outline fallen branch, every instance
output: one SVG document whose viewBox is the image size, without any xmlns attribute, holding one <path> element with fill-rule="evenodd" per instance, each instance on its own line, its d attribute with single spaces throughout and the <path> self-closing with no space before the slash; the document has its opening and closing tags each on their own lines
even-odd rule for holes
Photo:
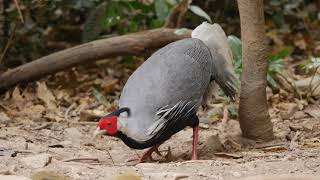
<svg viewBox="0 0 320 180">
<path fill-rule="evenodd" d="M 19 4 L 18 0 L 14 0 L 15 5 L 17 9 L 21 22 L 24 24 L 24 18 Z"/>
<path fill-rule="evenodd" d="M 10 70 L 0 75 L 0 92 L 6 90 L 10 87 L 22 82 L 26 82 L 39 79 L 44 76 L 48 75 L 82 64 L 92 62 L 106 58 L 125 55 L 144 55 L 147 50 L 154 50 L 174 41 L 189 37 L 190 37 L 191 30 L 179 31 L 174 29 L 160 28 L 161 29 L 149 30 L 140 32 L 107 39 L 98 40 L 87 43 L 52 54 L 31 62 Z"/>
</svg>

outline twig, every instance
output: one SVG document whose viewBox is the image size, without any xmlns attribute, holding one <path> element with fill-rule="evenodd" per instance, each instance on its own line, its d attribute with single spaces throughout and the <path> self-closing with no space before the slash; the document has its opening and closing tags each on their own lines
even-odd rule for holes
<svg viewBox="0 0 320 180">
<path fill-rule="evenodd" d="M 287 144 L 283 143 L 276 143 L 274 144 L 264 145 L 260 146 L 256 146 L 255 149 L 262 149 L 272 147 L 280 146 L 284 146 Z"/>
<path fill-rule="evenodd" d="M 312 90 L 310 94 L 310 96 L 312 96 L 315 90 L 320 86 L 320 82 L 316 85 L 315 86 Z"/>
<path fill-rule="evenodd" d="M 91 161 L 100 162 L 98 158 L 82 157 L 84 158 L 73 158 L 62 160 L 62 162 L 72 162 L 87 161 Z"/>
<path fill-rule="evenodd" d="M 96 167 L 91 166 L 91 163 L 87 163 L 85 164 L 81 162 L 68 162 L 65 164 L 73 165 L 77 165 L 84 166 L 90 169 L 96 169 Z"/>
<path fill-rule="evenodd" d="M 0 107 L 4 109 L 5 111 L 9 111 L 11 109 L 8 108 L 0 102 Z M 1 62 L 1 61 L 0 60 L 0 62 Z"/>
<path fill-rule="evenodd" d="M 73 109 L 75 105 L 76 107 L 76 103 L 72 103 L 66 111 L 64 117 L 66 121 L 70 121 L 69 118 L 69 113 L 71 110 L 72 109 Z"/>
<path fill-rule="evenodd" d="M 226 105 L 223 110 L 223 115 L 222 122 L 223 124 L 227 124 L 228 118 L 229 120 L 229 115 L 228 106 Z"/>
<path fill-rule="evenodd" d="M 307 94 L 307 97 L 311 96 L 313 91 L 312 92 L 313 87 L 312 89 L 312 83 L 316 74 L 317 74 L 318 69 L 320 66 L 317 66 L 315 70 L 309 83 L 308 90 L 306 94 Z"/>
<path fill-rule="evenodd" d="M 130 165 L 132 164 L 113 164 L 101 162 L 99 163 L 88 163 L 91 165 L 104 165 L 117 166 L 135 166 L 135 164 Z"/>
<path fill-rule="evenodd" d="M 109 151 L 107 149 L 106 151 L 108 154 L 114 166 L 114 164 L 115 164 L 113 159 Z"/>
<path fill-rule="evenodd" d="M 21 22 L 24 23 L 24 19 L 22 13 L 21 8 L 20 8 L 18 0 L 14 0 L 14 2 L 19 14 Z"/>
<path fill-rule="evenodd" d="M 1 64 L 4 58 L 6 53 L 11 45 L 15 34 L 16 27 L 15 25 L 10 36 L 4 49 L 0 57 L 0 64 Z"/>
<path fill-rule="evenodd" d="M 42 125 L 35 128 L 30 129 L 32 130 L 39 130 L 47 128 L 51 126 L 53 124 L 51 123 L 46 123 L 42 124 Z"/>
<path fill-rule="evenodd" d="M 287 79 L 283 74 L 279 73 L 276 73 L 281 77 L 289 84 L 296 95 L 298 95 L 298 96 L 301 101 L 302 98 L 301 94 L 297 87 L 296 87 L 295 83 L 292 82 Z"/>
</svg>

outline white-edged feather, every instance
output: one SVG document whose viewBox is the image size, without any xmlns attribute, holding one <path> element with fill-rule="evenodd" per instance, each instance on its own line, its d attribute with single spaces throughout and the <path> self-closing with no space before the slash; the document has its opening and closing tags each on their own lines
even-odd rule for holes
<svg viewBox="0 0 320 180">
<path fill-rule="evenodd" d="M 205 22 L 204 22 L 198 26 L 193 30 L 191 34 L 192 38 L 196 38 L 201 40 L 208 46 L 210 50 L 214 50 L 218 52 L 221 56 L 223 56 L 225 60 L 224 65 L 227 70 L 231 73 L 234 74 L 233 66 L 232 64 L 233 58 L 231 49 L 228 43 L 228 40 L 226 35 L 224 31 L 219 24 L 215 23 L 216 24 L 212 24 Z"/>
</svg>

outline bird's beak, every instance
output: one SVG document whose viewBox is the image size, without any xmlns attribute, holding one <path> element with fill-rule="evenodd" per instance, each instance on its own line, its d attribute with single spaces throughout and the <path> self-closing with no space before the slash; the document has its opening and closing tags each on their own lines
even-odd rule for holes
<svg viewBox="0 0 320 180">
<path fill-rule="evenodd" d="M 94 138 L 100 135 L 106 134 L 106 131 L 102 129 L 101 130 L 98 126 L 97 128 L 94 132 L 93 134 L 93 138 Z"/>
</svg>

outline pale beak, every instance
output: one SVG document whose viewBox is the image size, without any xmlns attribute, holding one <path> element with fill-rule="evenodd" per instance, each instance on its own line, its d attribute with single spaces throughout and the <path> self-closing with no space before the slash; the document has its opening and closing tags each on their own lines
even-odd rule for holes
<svg viewBox="0 0 320 180">
<path fill-rule="evenodd" d="M 98 126 L 96 130 L 95 130 L 93 134 L 93 138 L 95 138 L 100 135 L 106 134 L 106 130 L 100 129 Z"/>
</svg>

